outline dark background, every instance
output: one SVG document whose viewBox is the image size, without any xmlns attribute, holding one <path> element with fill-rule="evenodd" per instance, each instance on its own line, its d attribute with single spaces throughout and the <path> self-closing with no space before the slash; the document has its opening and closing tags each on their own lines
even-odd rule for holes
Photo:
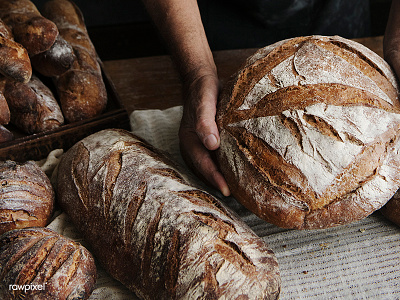
<svg viewBox="0 0 400 300">
<path fill-rule="evenodd" d="M 163 42 L 149 17 L 140 0 L 118 0 L 114 1 L 96 0 L 75 0 L 74 2 L 78 5 L 84 15 L 86 24 L 91 38 L 101 59 L 104 60 L 121 59 L 139 57 L 161 55 L 168 54 Z M 383 35 L 391 2 L 390 0 L 369 0 L 370 30 L 371 31 L 366 35 L 373 36 Z M 213 34 L 209 28 L 207 32 L 212 50 L 220 50 L 238 48 L 238 44 L 242 48 L 252 48 L 260 46 L 252 42 L 246 43 L 218 43 L 218 39 L 214 40 L 210 38 Z M 39 10 L 46 0 L 33 0 Z M 220 12 L 216 11 L 214 17 L 217 17 L 224 13 L 222 7 Z M 229 28 L 224 29 L 228 34 Z"/>
</svg>

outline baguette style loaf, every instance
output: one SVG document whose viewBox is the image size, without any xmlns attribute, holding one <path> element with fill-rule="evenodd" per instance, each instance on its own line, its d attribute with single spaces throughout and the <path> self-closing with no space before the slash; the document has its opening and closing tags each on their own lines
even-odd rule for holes
<svg viewBox="0 0 400 300">
<path fill-rule="evenodd" d="M 81 245 L 47 228 L 32 227 L 32 228 L 12 230 L 0 236 L 0 298 L 4 300 L 23 299 L 32 299 L 43 300 L 48 299 L 69 300 L 88 299 L 93 290 L 96 279 L 96 269 L 93 258 L 89 251 Z"/>
<path fill-rule="evenodd" d="M 18 43 L 14 41 L 12 34 L 10 30 L 2 20 L 0 20 L 0 73 L 8 78 L 18 81 L 23 82 L 28 82 L 32 74 L 32 69 L 30 59 L 27 50 L 23 46 Z"/>
<path fill-rule="evenodd" d="M 246 64 L 231 79 L 222 92 L 217 114 L 217 122 L 221 137 L 221 146 L 217 153 L 220 167 L 234 196 L 251 211 L 267 221 L 282 227 L 304 229 L 323 228 L 345 224 L 362 219 L 381 207 L 393 196 L 400 184 L 400 157 L 399 152 L 400 114 L 397 81 L 388 64 L 380 57 L 359 43 L 339 37 L 309 36 L 282 41 L 260 50 L 247 60 Z"/>
<path fill-rule="evenodd" d="M 0 0 L 0 17 L 10 28 L 13 34 L 15 41 L 21 44 L 28 52 L 32 56 L 47 50 L 53 45 L 59 33 L 56 25 L 52 22 L 42 16 L 34 4 L 29 0 Z"/>
<path fill-rule="evenodd" d="M 31 57 L 31 63 L 34 69 L 41 74 L 48 77 L 55 77 L 60 75 L 64 73 L 71 68 L 75 60 L 75 55 L 72 46 L 59 35 L 50 49 L 37 55 Z"/>
<path fill-rule="evenodd" d="M 91 246 L 93 253 L 111 275 L 144 299 L 277 299 L 280 291 L 280 280 L 278 264 L 274 254 L 261 239 L 254 234 L 249 227 L 215 198 L 191 184 L 191 180 L 165 156 L 145 142 L 124 130 L 111 129 L 98 132 L 77 143 L 63 155 L 58 168 L 56 190 L 60 204 Z"/>
<path fill-rule="evenodd" d="M 50 220 L 53 210 L 55 198 L 53 188 L 47 175 L 32 161 L 28 161 L 24 163 L 19 163 L 9 160 L 0 162 L 0 234 L 13 229 L 37 226 L 46 226 Z"/>
<path fill-rule="evenodd" d="M 57 25 L 61 36 L 71 45 L 77 58 L 68 71 L 55 78 L 56 85 L 65 119 L 70 122 L 74 122 L 87 119 L 99 115 L 106 108 L 107 100 L 107 94 L 103 80 L 97 54 L 88 34 L 81 11 L 73 2 L 66 0 L 50 0 L 44 5 L 43 14 Z"/>
<path fill-rule="evenodd" d="M 4 94 L 11 112 L 11 122 L 25 132 L 29 134 L 49 131 L 60 127 L 64 122 L 64 118 L 57 101 L 49 88 L 37 77 L 33 75 L 27 84 L 14 81 L 7 81 L 4 92 Z"/>
</svg>

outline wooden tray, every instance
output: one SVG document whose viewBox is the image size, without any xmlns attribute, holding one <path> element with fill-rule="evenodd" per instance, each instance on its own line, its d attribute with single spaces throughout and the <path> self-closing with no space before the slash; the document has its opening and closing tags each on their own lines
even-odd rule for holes
<svg viewBox="0 0 400 300">
<path fill-rule="evenodd" d="M 90 119 L 64 125 L 54 130 L 43 133 L 28 135 L 24 135 L 16 129 L 7 126 L 14 134 L 16 138 L 11 141 L 0 143 L 0 160 L 12 160 L 22 162 L 29 160 L 39 160 L 45 158 L 52 150 L 61 148 L 65 151 L 77 142 L 87 136 L 103 129 L 110 128 L 120 128 L 130 130 L 129 116 L 126 110 L 123 106 L 116 91 L 115 87 L 108 75 L 104 71 L 102 64 L 102 70 L 103 78 L 107 92 L 108 100 L 106 111 L 98 116 Z"/>
</svg>

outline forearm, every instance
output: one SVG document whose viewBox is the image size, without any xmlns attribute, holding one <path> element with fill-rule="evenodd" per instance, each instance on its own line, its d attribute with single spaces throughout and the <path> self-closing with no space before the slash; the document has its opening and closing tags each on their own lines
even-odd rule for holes
<svg viewBox="0 0 400 300">
<path fill-rule="evenodd" d="M 216 74 L 216 69 L 211 51 L 209 47 L 196 0 L 142 0 L 146 7 L 150 15 L 167 44 L 182 77 L 186 82 L 190 82 L 200 77 L 211 73 Z"/>
<path fill-rule="evenodd" d="M 400 63 L 400 0 L 393 0 L 391 6 L 390 12 L 386 28 L 384 39 L 383 47 L 384 53 L 384 57 L 392 66 L 395 70 L 399 77 L 400 67 L 399 69 Z"/>
</svg>

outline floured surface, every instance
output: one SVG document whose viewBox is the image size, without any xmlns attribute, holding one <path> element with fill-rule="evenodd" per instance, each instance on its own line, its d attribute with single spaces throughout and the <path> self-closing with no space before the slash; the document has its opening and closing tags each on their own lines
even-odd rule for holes
<svg viewBox="0 0 400 300">
<path fill-rule="evenodd" d="M 276 254 L 280 267 L 282 282 L 282 290 L 281 299 L 325 299 L 330 298 L 353 299 L 400 299 L 400 270 L 398 266 L 400 259 L 400 228 L 387 221 L 377 212 L 365 219 L 346 226 L 322 230 L 312 230 L 302 231 L 281 229 L 260 219 L 241 206 L 234 198 L 230 197 L 223 199 L 253 230 L 256 234 L 264 239 Z M 177 137 L 182 108 L 178 107 L 162 111 L 158 110 L 138 111 L 131 114 L 131 123 L 134 127 L 133 133 L 146 138 L 162 149 L 167 149 L 176 160 L 181 160 Z M 138 298 L 120 284 L 108 276 L 99 266 L 98 277 L 95 290 L 89 299 L 95 300 L 109 299 L 122 300 L 136 299 Z M 86 245 L 66 215 L 62 213 L 56 217 L 49 227 Z M 52 169 L 59 156 L 51 156 L 44 166 L 46 170 Z"/>
</svg>

